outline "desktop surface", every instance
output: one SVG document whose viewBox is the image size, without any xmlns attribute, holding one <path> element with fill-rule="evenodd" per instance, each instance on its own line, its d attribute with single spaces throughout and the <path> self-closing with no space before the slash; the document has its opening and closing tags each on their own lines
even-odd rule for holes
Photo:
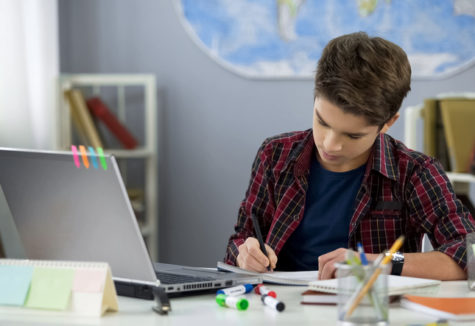
<svg viewBox="0 0 475 326">
<path fill-rule="evenodd" d="M 172 311 L 167 316 L 162 316 L 152 311 L 153 301 L 123 297 L 119 297 L 119 313 L 107 313 L 101 318 L 79 317 L 61 317 L 41 311 L 0 307 L 0 324 L 45 325 L 139 325 L 232 325 L 236 324 L 245 325 L 335 325 L 337 320 L 336 306 L 330 306 L 304 305 L 300 304 L 301 294 L 307 287 L 301 286 L 286 286 L 268 285 L 286 305 L 284 312 L 278 312 L 261 304 L 259 295 L 254 293 L 246 294 L 250 304 L 248 310 L 242 311 L 218 306 L 215 301 L 215 295 L 211 294 L 171 299 Z M 396 303 L 390 306 L 389 325 L 423 324 L 436 321 L 435 317 L 401 308 Z M 443 282 L 434 296 L 459 297 L 475 297 L 475 291 L 469 292 L 466 281 L 454 281 L 452 282 Z M 471 323 L 460 323 L 450 322 L 450 325 L 467 325 Z"/>
</svg>

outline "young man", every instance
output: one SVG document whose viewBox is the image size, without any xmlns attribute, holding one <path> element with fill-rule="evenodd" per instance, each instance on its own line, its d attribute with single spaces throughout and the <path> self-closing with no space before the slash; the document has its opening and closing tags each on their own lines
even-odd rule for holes
<svg viewBox="0 0 475 326">
<path fill-rule="evenodd" d="M 313 124 L 312 130 L 282 134 L 265 140 L 258 152 L 253 165 L 250 184 L 240 208 L 235 231 L 228 243 L 225 262 L 247 269 L 262 272 L 268 267 L 284 270 L 319 270 L 319 279 L 335 277 L 334 262 L 344 261 L 347 248 L 355 248 L 360 241 L 369 259 L 389 248 L 400 235 L 407 237 L 399 254 L 393 256 L 392 274 L 448 280 L 466 278 L 466 259 L 465 234 L 475 231 L 475 223 L 468 211 L 455 196 L 453 189 L 440 164 L 432 158 L 408 149 L 400 142 L 385 134 L 399 117 L 398 109 L 410 88 L 411 69 L 405 52 L 395 44 L 378 37 L 371 38 L 363 32 L 337 37 L 326 46 L 319 61 L 315 78 Z M 268 256 L 262 253 L 254 233 L 251 215 L 256 216 L 265 239 Z M 427 233 L 435 250 L 420 254 L 423 233 Z"/>
</svg>

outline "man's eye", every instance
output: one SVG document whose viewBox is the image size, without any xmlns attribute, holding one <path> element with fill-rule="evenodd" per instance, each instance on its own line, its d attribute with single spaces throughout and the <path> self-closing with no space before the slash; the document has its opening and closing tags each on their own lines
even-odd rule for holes
<svg viewBox="0 0 475 326">
<path fill-rule="evenodd" d="M 360 139 L 361 137 L 362 136 L 349 135 L 347 136 L 351 139 Z"/>
<path fill-rule="evenodd" d="M 321 120 L 318 120 L 319 124 L 326 127 L 328 126 L 326 123 Z"/>
</svg>

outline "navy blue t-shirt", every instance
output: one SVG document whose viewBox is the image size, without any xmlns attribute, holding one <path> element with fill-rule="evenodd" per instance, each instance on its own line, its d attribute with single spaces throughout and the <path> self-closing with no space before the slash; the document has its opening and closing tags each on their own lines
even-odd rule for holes
<svg viewBox="0 0 475 326">
<path fill-rule="evenodd" d="M 365 170 L 365 165 L 346 172 L 334 172 L 324 169 L 320 164 L 315 155 L 311 165 L 303 219 L 297 228 L 289 238 L 279 254 L 277 265 L 277 269 L 290 271 L 303 270 L 318 270 L 318 256 L 342 247 L 346 248 L 348 244 L 349 223 L 353 214 L 356 195 L 361 185 Z"/>
</svg>

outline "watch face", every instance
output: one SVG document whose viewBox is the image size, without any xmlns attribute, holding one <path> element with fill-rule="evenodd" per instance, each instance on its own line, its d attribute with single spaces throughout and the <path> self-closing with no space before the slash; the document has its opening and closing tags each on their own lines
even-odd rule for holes
<svg viewBox="0 0 475 326">
<path fill-rule="evenodd" d="M 404 260 L 404 255 L 402 253 L 398 252 L 397 252 L 392 255 L 392 261 L 395 262 L 403 262 Z"/>
</svg>

